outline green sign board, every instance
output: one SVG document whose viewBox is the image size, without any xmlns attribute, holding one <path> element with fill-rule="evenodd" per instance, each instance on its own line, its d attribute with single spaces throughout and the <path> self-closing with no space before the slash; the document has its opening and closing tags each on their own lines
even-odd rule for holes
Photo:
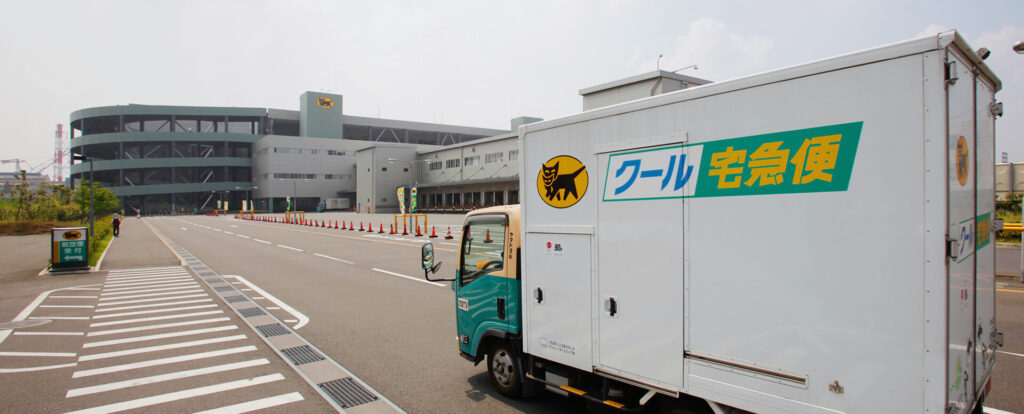
<svg viewBox="0 0 1024 414">
<path fill-rule="evenodd" d="M 55 228 L 51 230 L 51 257 L 53 265 L 52 267 L 54 271 L 69 270 L 88 269 L 88 229 L 84 227 L 76 227 L 74 228 Z"/>
</svg>

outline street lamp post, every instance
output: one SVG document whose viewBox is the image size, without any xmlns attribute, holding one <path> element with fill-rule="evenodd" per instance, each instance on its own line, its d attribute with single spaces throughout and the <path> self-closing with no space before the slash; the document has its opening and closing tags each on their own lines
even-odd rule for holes
<svg viewBox="0 0 1024 414">
<path fill-rule="evenodd" d="M 93 162 L 92 158 L 84 155 L 74 155 L 71 160 L 88 161 L 90 165 L 90 212 L 89 219 L 90 223 L 89 228 L 89 235 L 90 237 L 94 236 L 94 193 L 95 187 Z"/>
</svg>

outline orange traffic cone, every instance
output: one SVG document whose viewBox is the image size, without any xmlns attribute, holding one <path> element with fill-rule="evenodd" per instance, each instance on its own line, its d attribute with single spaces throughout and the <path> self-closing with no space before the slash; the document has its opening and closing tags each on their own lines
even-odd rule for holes
<svg viewBox="0 0 1024 414">
<path fill-rule="evenodd" d="M 355 230 L 354 225 L 354 223 L 350 221 L 348 230 L 350 231 L 354 231 Z"/>
<path fill-rule="evenodd" d="M 407 223 L 403 222 L 403 230 L 402 235 L 409 235 L 408 231 L 407 230 L 406 224 Z"/>
<path fill-rule="evenodd" d="M 379 234 L 383 234 L 384 232 L 383 228 L 383 224 L 381 223 L 379 227 L 379 231 L 378 232 Z"/>
<path fill-rule="evenodd" d="M 365 231 L 364 228 L 362 221 L 360 224 L 360 227 L 359 231 Z"/>
<path fill-rule="evenodd" d="M 345 222 L 342 222 L 341 225 L 341 230 L 348 230 L 347 226 Z"/>
<path fill-rule="evenodd" d="M 334 229 L 339 229 L 338 222 L 339 221 L 335 220 L 334 227 Z"/>
<path fill-rule="evenodd" d="M 432 232 L 429 238 L 435 238 L 439 237 L 436 234 L 436 226 L 432 227 Z"/>
<path fill-rule="evenodd" d="M 453 238 L 450 226 L 448 228 L 447 236 L 446 234 L 445 239 L 452 240 L 450 239 L 454 239 Z"/>
<path fill-rule="evenodd" d="M 422 237 L 423 234 L 422 234 L 420 230 L 420 226 L 417 224 L 416 228 L 416 232 L 415 236 L 418 237 Z"/>
<path fill-rule="evenodd" d="M 394 229 L 394 224 L 389 224 L 389 234 L 396 234 L 395 227 Z"/>
<path fill-rule="evenodd" d="M 485 240 L 482 242 L 487 243 L 491 243 L 494 241 L 490 238 L 489 231 L 490 230 L 487 230 L 485 236 Z"/>
</svg>

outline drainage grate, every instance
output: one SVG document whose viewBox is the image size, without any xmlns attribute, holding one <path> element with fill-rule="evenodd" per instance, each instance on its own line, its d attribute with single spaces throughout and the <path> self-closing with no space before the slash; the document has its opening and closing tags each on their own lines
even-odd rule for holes
<svg viewBox="0 0 1024 414">
<path fill-rule="evenodd" d="M 215 287 L 214 290 L 221 292 L 231 291 L 235 290 L 233 286 L 228 285 L 226 286 Z"/>
<path fill-rule="evenodd" d="M 244 296 L 229 296 L 224 298 L 228 303 L 237 303 L 241 302 L 248 301 L 248 298 Z"/>
<path fill-rule="evenodd" d="M 290 334 L 291 332 L 279 323 L 257 326 L 256 329 L 265 337 L 269 337 Z"/>
<path fill-rule="evenodd" d="M 351 377 L 335 380 L 319 384 L 319 387 L 334 399 L 343 408 L 350 408 L 378 400 L 379 397 L 370 392 Z"/>
<path fill-rule="evenodd" d="M 280 350 L 294 365 L 300 365 L 320 361 L 325 359 L 322 355 L 317 352 L 307 345 L 294 347 Z"/>
<path fill-rule="evenodd" d="M 242 315 L 247 318 L 265 315 L 267 314 L 259 307 L 254 307 L 252 308 L 240 309 L 236 310 Z"/>
</svg>

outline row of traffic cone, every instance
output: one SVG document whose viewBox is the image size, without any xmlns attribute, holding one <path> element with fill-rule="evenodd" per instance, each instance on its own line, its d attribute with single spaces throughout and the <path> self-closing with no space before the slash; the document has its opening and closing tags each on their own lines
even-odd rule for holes
<svg viewBox="0 0 1024 414">
<path fill-rule="evenodd" d="M 344 220 L 340 222 L 336 220 L 331 224 L 330 220 L 294 219 L 287 218 L 281 219 L 277 217 L 251 216 L 240 217 L 236 216 L 238 218 L 253 221 L 280 223 L 323 228 L 329 228 L 352 231 L 356 231 L 354 223 L 350 220 L 347 226 Z M 382 222 L 379 226 L 377 233 L 382 234 L 398 234 L 397 230 L 393 225 L 389 225 L 389 231 L 385 233 Z M 358 231 L 365 232 L 374 232 L 372 223 L 368 223 L 364 228 L 364 223 L 360 222 Z M 421 231 L 420 226 L 416 225 L 414 237 L 422 237 L 425 235 Z M 438 238 L 436 231 L 436 226 L 432 226 L 429 238 Z M 444 238 L 451 240 L 453 238 L 450 225 Z M 404 222 L 401 235 L 410 235 L 410 234 Z M 490 242 L 489 232 L 484 242 Z"/>
</svg>

